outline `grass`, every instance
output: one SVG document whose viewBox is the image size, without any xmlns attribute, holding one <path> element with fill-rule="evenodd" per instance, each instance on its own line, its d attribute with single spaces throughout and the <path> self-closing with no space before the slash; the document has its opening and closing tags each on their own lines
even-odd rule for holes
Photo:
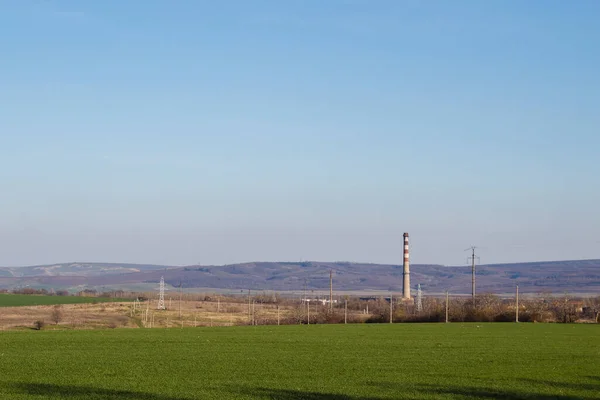
<svg viewBox="0 0 600 400">
<path fill-rule="evenodd" d="M 115 302 L 123 302 L 132 301 L 127 299 L 94 297 L 72 296 L 60 296 L 38 295 L 6 294 L 0 294 L 0 307 L 11 307 L 26 306 L 47 305 L 70 304 L 92 303 Z"/>
<path fill-rule="evenodd" d="M 600 398 L 600 325 L 506 324 L 412 324 L 277 326 L 210 328 L 18 332 L 0 332 L 0 398 L 21 399 L 127 399 L 131 400 L 242 399 L 374 400 L 383 399 L 474 399 L 550 399 L 567 400 Z"/>
</svg>

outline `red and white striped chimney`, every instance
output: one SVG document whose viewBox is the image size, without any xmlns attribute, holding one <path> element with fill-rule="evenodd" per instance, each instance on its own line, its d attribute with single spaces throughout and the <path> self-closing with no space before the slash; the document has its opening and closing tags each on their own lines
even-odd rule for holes
<svg viewBox="0 0 600 400">
<path fill-rule="evenodd" d="M 403 299 L 411 299 L 410 286 L 410 276 L 409 243 L 409 233 L 404 233 L 404 249 L 403 272 L 403 287 L 402 289 Z"/>
</svg>

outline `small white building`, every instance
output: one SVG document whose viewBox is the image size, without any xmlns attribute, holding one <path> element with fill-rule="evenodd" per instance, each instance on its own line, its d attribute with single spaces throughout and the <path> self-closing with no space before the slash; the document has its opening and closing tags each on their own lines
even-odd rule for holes
<svg viewBox="0 0 600 400">
<path fill-rule="evenodd" d="M 323 305 L 329 304 L 331 300 L 327 299 L 312 299 L 306 298 L 308 299 L 303 299 L 303 302 L 310 303 L 320 303 Z M 336 304 L 338 303 L 338 300 L 333 299 L 331 303 Z"/>
</svg>

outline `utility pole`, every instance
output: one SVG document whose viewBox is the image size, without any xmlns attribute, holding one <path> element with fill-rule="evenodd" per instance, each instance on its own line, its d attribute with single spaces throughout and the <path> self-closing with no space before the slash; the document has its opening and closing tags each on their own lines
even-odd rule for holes
<svg viewBox="0 0 600 400">
<path fill-rule="evenodd" d="M 476 287 L 476 271 L 475 264 L 476 266 L 476 261 L 479 257 L 476 256 L 475 251 L 475 249 L 478 247 L 473 246 L 468 249 L 464 250 L 467 251 L 471 250 L 472 254 L 469 258 L 471 262 L 472 272 L 472 297 L 473 305 L 475 305 Z"/>
<path fill-rule="evenodd" d="M 182 283 L 180 279 L 179 286 L 179 318 L 181 321 L 182 317 Z"/>
<path fill-rule="evenodd" d="M 308 310 L 309 304 L 308 300 L 307 302 L 306 300 L 304 304 L 302 307 L 303 310 L 305 314 L 309 313 L 309 308 Z"/>
<path fill-rule="evenodd" d="M 417 292 L 416 307 L 416 311 L 419 313 L 423 311 L 422 300 L 422 293 L 421 286 L 422 285 L 418 284 Z"/>
<path fill-rule="evenodd" d="M 310 325 L 310 304 L 311 303 L 307 302 L 307 324 Z"/>
<path fill-rule="evenodd" d="M 517 284 L 516 289 L 516 309 L 515 307 L 516 313 L 516 321 L 518 324 L 519 320 L 519 287 Z"/>
<path fill-rule="evenodd" d="M 347 299 L 345 299 L 344 317 L 344 324 L 347 324 Z"/>
<path fill-rule="evenodd" d="M 249 288 L 248 291 L 248 317 L 250 322 L 252 322 L 251 305 L 251 292 Z"/>
<path fill-rule="evenodd" d="M 446 296 L 445 313 L 445 322 L 448 323 L 449 321 L 449 294 L 447 290 L 446 292 Z"/>
<path fill-rule="evenodd" d="M 305 277 L 304 282 L 303 299 L 302 301 L 305 303 L 307 302 L 307 296 L 306 298 L 307 292 L 307 280 Z"/>
<path fill-rule="evenodd" d="M 390 317 L 389 321 L 391 325 L 393 322 L 393 295 L 390 295 Z"/>
<path fill-rule="evenodd" d="M 148 320 L 149 313 L 150 301 L 151 301 L 149 297 L 147 300 L 147 304 L 145 316 L 145 324 L 148 324 L 149 321 Z M 164 301 L 163 302 L 164 304 Z"/>
<path fill-rule="evenodd" d="M 333 272 L 334 271 L 330 270 L 330 301 L 329 308 L 331 312 L 333 308 L 333 285 L 332 276 Z"/>
</svg>

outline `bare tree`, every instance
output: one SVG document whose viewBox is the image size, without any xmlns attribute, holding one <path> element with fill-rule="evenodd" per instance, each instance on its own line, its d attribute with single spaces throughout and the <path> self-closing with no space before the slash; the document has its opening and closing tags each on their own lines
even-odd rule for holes
<svg viewBox="0 0 600 400">
<path fill-rule="evenodd" d="M 552 303 L 552 310 L 557 321 L 565 323 L 569 323 L 576 322 L 579 317 L 576 308 L 568 294 L 565 293 L 563 297 L 555 299 Z"/>
<path fill-rule="evenodd" d="M 52 312 L 51 315 L 51 322 L 52 320 L 55 324 L 56 325 L 60 323 L 63 319 L 63 313 L 61 307 L 57 305 L 57 306 L 54 307 Z"/>
<path fill-rule="evenodd" d="M 585 304 L 585 308 L 590 318 L 592 318 L 594 322 L 599 323 L 600 323 L 600 295 L 599 297 L 591 298 L 586 299 Z"/>
<path fill-rule="evenodd" d="M 536 296 L 532 298 L 524 300 L 522 303 L 527 311 L 530 317 L 531 321 L 536 322 L 545 322 L 551 319 L 550 306 L 550 300 L 552 297 L 550 293 L 545 292 L 541 292 Z"/>
</svg>

